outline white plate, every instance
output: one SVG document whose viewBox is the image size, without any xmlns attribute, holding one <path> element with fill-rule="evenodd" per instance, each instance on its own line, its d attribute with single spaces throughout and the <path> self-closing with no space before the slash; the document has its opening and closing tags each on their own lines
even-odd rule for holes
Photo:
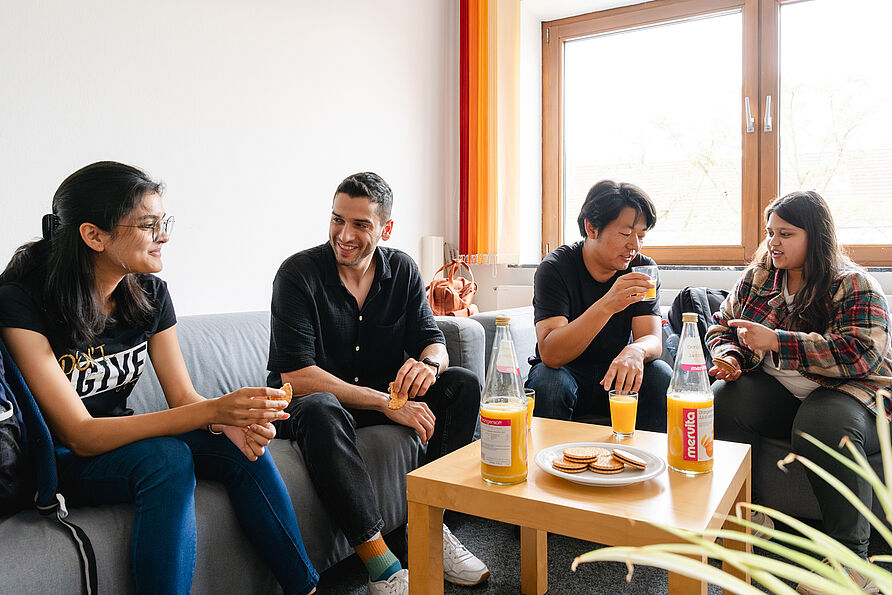
<svg viewBox="0 0 892 595">
<path fill-rule="evenodd" d="M 642 449 L 615 443 L 593 442 L 576 442 L 556 445 L 543 449 L 536 454 L 535 459 L 536 464 L 544 471 L 555 476 L 576 483 L 585 485 L 609 487 L 623 486 L 648 480 L 664 472 L 667 466 L 662 458 Z M 567 473 L 554 468 L 552 464 L 553 459 L 563 459 L 563 450 L 572 447 L 598 447 L 607 449 L 611 451 L 615 448 L 620 448 L 640 457 L 646 461 L 646 468 L 642 470 L 636 469 L 626 466 L 623 472 L 608 474 L 600 474 L 589 470 L 578 473 Z"/>
</svg>

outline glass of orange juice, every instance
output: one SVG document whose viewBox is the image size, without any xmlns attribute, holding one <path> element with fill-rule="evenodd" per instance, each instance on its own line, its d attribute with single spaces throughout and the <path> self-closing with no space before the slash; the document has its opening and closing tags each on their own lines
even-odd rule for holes
<svg viewBox="0 0 892 595">
<path fill-rule="evenodd" d="M 633 272 L 646 274 L 654 285 L 645 293 L 644 301 L 654 301 L 656 298 L 656 281 L 658 273 L 658 267 L 655 265 L 644 265 L 632 267 Z"/>
<path fill-rule="evenodd" d="M 528 411 L 527 422 L 527 428 L 529 432 L 531 430 L 533 413 L 535 400 L 535 390 L 531 388 L 524 388 L 524 392 L 527 400 L 527 407 Z"/>
<path fill-rule="evenodd" d="M 611 425 L 615 436 L 622 438 L 631 437 L 634 433 L 637 412 L 638 392 L 616 390 L 609 390 L 609 404 L 611 419 Z"/>
</svg>

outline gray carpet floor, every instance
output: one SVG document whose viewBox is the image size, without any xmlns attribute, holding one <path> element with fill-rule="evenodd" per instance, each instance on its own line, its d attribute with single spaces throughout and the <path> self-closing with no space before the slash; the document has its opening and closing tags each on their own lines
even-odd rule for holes
<svg viewBox="0 0 892 595">
<path fill-rule="evenodd" d="M 630 583 L 626 581 L 627 570 L 623 563 L 582 564 L 575 573 L 569 569 L 573 558 L 599 546 L 591 543 L 554 534 L 548 534 L 548 582 L 550 594 L 603 594 L 618 595 L 661 594 L 667 592 L 667 573 L 663 569 L 636 566 Z M 491 576 L 486 582 L 475 587 L 461 587 L 445 583 L 445 593 L 456 595 L 478 595 L 515 594 L 520 592 L 520 540 L 513 526 L 447 511 L 446 521 L 456 536 L 491 568 Z M 367 574 L 359 558 L 354 555 L 322 574 L 318 590 L 319 594 L 362 595 L 366 593 Z M 875 532 L 871 540 L 871 554 L 890 552 Z M 710 584 L 709 595 L 718 595 L 722 590 Z"/>
</svg>

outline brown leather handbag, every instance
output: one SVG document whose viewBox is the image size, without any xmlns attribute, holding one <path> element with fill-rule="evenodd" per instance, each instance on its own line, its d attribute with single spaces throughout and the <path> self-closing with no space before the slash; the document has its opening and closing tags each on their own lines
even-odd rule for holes
<svg viewBox="0 0 892 595">
<path fill-rule="evenodd" d="M 477 290 L 477 285 L 473 279 L 473 274 L 467 264 L 457 259 L 453 259 L 435 272 L 434 278 L 426 288 L 428 300 L 435 316 L 447 316 L 468 317 L 479 312 L 478 307 L 472 303 Z M 466 269 L 470 279 L 455 276 L 461 266 Z M 446 270 L 446 278 L 437 278 L 440 272 Z"/>
</svg>

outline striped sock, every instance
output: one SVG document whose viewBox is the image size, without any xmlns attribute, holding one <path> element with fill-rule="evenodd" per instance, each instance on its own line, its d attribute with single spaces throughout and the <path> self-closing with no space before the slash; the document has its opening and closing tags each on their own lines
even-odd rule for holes
<svg viewBox="0 0 892 595">
<path fill-rule="evenodd" d="M 387 546 L 380 532 L 370 540 L 355 547 L 355 551 L 360 557 L 366 566 L 369 576 L 372 581 L 386 580 L 401 569 L 400 562 Z"/>
</svg>

